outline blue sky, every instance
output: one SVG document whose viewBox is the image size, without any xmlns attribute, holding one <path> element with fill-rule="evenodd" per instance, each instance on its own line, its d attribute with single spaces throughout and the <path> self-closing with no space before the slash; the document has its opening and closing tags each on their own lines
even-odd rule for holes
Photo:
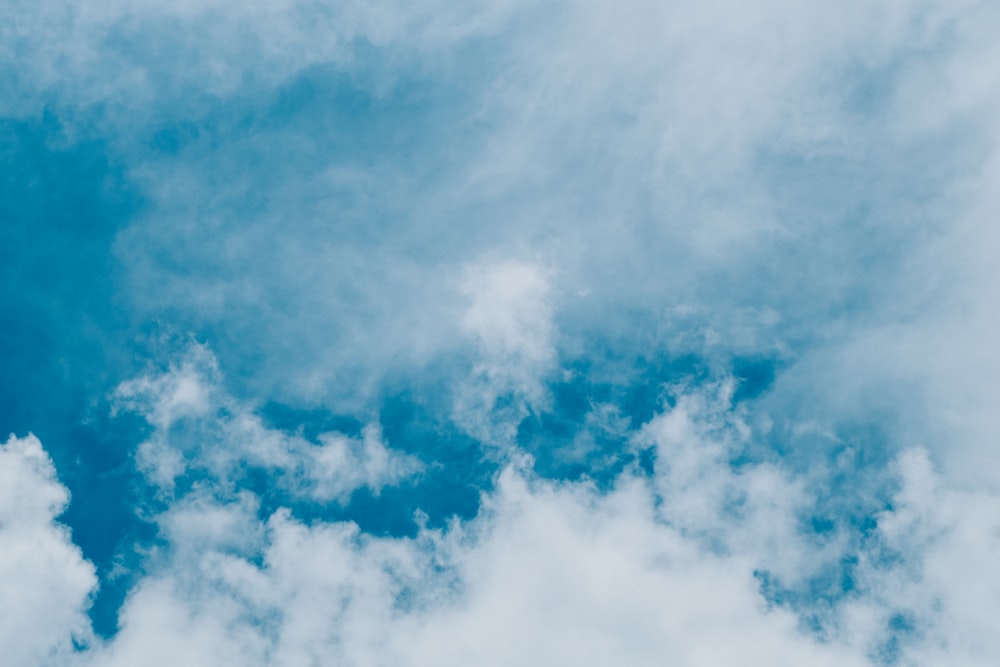
<svg viewBox="0 0 1000 667">
<path fill-rule="evenodd" d="M 995 665 L 1000 646 L 992 629 L 1000 584 L 993 562 L 1000 523 L 997 399 L 996 199 L 1000 14 L 988 2 L 884 1 L 823 6 L 768 0 L 750 9 L 733 2 L 432 2 L 115 2 L 98 5 L 13 0 L 0 11 L 0 369 L 0 525 L 0 643 L 12 665 L 734 665 Z"/>
</svg>

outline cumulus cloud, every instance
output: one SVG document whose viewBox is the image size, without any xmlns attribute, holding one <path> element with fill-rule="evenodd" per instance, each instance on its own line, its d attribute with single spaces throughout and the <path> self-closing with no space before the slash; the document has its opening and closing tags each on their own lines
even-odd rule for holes
<svg viewBox="0 0 1000 667">
<path fill-rule="evenodd" d="M 56 521 L 69 501 L 68 493 L 57 479 L 53 465 L 37 438 L 31 435 L 24 438 L 10 437 L 0 448 L 0 600 L 0 637 L 5 661 L 12 665 L 66 665 L 76 644 L 86 644 L 91 638 L 90 623 L 86 614 L 92 594 L 97 585 L 94 567 L 83 559 L 80 549 L 73 543 L 68 528 Z"/>
<path fill-rule="evenodd" d="M 623 474 L 608 494 L 588 482 L 553 482 L 540 479 L 520 462 L 504 467 L 476 518 L 440 529 L 422 528 L 414 538 L 381 538 L 364 534 L 351 522 L 305 524 L 283 509 L 261 520 L 253 494 L 242 493 L 225 500 L 194 491 L 157 518 L 167 543 L 123 606 L 119 635 L 86 656 L 94 665 L 169 664 L 299 665 L 332 663 L 356 665 L 550 664 L 554 661 L 596 665 L 623 659 L 633 664 L 720 664 L 746 659 L 776 664 L 869 665 L 852 646 L 819 640 L 799 625 L 795 612 L 769 604 L 761 594 L 756 572 L 781 556 L 743 539 L 729 539 L 724 546 L 705 539 L 702 528 L 733 520 L 727 502 L 706 502 L 700 485 L 740 488 L 746 509 L 738 515 L 747 535 L 770 535 L 795 523 L 769 508 L 793 505 L 804 492 L 788 479 L 763 467 L 737 473 L 715 460 L 687 473 L 691 484 L 677 485 L 682 456 L 664 456 L 664 473 L 653 486 L 634 470 Z M 660 415 L 645 436 L 664 448 L 706 449 L 708 460 L 716 453 L 712 432 L 730 428 L 692 396 L 687 405 Z M 701 503 L 702 512 L 692 515 L 690 506 Z"/>
<path fill-rule="evenodd" d="M 250 665 L 351 664 L 549 664 L 556 660 L 598 665 L 623 658 L 635 664 L 720 664 L 746 659 L 777 664 L 932 665 L 959 656 L 969 664 L 989 664 L 996 650 L 987 627 L 997 604 L 991 565 L 1000 513 L 995 495 L 951 489 L 921 450 L 906 451 L 893 465 L 899 488 L 864 544 L 842 539 L 817 540 L 803 524 L 820 492 L 779 463 L 731 464 L 732 458 L 756 438 L 727 381 L 678 393 L 675 401 L 635 432 L 635 446 L 655 448 L 654 469 L 628 468 L 603 492 L 592 481 L 546 481 L 531 471 L 530 456 L 505 465 L 475 518 L 436 529 L 422 526 L 414 537 L 379 537 L 362 532 L 352 521 L 303 521 L 287 508 L 262 513 L 258 496 L 237 484 L 191 485 L 154 516 L 161 542 L 143 554 L 142 572 L 120 612 L 118 633 L 107 641 L 90 638 L 85 612 L 94 572 L 53 519 L 67 499 L 38 440 L 12 438 L 3 448 L 3 519 L 5 600 L 26 594 L 19 618 L 27 624 L 8 640 L 18 664 L 79 664 L 97 667 L 134 664 Z M 197 347 L 165 376 L 138 379 L 134 385 L 161 390 L 146 410 L 204 419 L 211 400 L 186 400 L 212 393 L 189 390 L 193 363 L 214 367 L 205 349 Z M 827 564 L 847 558 L 857 561 L 856 588 L 835 600 L 805 598 L 795 605 L 768 597 L 760 582 L 764 572 L 779 578 L 789 591 L 808 590 Z M 245 432 L 222 429 L 214 446 L 240 446 Z M 72 637 L 89 647 L 73 651 Z"/>
</svg>

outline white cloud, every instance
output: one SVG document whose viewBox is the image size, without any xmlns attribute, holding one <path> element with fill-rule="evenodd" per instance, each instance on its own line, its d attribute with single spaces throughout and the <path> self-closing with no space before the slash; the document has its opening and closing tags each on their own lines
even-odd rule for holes
<svg viewBox="0 0 1000 667">
<path fill-rule="evenodd" d="M 780 464 L 746 464 L 735 470 L 728 460 L 756 436 L 731 402 L 732 381 L 679 393 L 673 404 L 640 429 L 635 446 L 653 446 L 657 453 L 653 479 L 625 470 L 607 493 L 586 482 L 547 482 L 530 473 L 530 459 L 503 468 L 476 518 L 438 530 L 422 527 L 415 538 L 381 538 L 364 534 L 352 522 L 301 522 L 284 508 L 261 520 L 258 499 L 246 490 L 222 497 L 223 487 L 194 487 L 157 516 L 161 544 L 145 552 L 143 571 L 121 611 L 119 634 L 104 642 L 91 639 L 84 609 L 95 582 L 93 570 L 54 520 L 68 499 L 37 439 L 11 439 L 0 451 L 0 538 L 6 546 L 0 558 L 0 581 L 7 600 L 21 600 L 5 627 L 12 664 L 79 664 L 102 667 L 148 664 L 232 665 L 373 664 L 417 665 L 602 664 L 622 659 L 632 664 L 716 665 L 745 660 L 780 665 L 875 665 L 894 655 L 918 667 L 959 659 L 963 664 L 987 666 L 998 648 L 988 625 L 1000 608 L 993 559 L 1000 530 L 1000 500 L 994 494 L 955 490 L 934 470 L 925 452 L 907 451 L 897 460 L 900 488 L 869 542 L 860 546 L 842 540 L 818 543 L 803 532 L 799 519 L 817 493 Z M 804 600 L 805 609 L 764 599 L 757 573 L 769 571 L 791 586 L 805 585 L 825 565 L 845 556 L 858 557 L 857 590 L 833 604 Z M 800 621 L 814 611 L 824 615 L 826 627 L 819 636 Z M 151 376 L 141 386 L 171 388 L 185 384 Z M 223 428 L 220 436 L 236 447 L 247 432 Z M 85 651 L 70 653 L 72 636 L 92 642 Z"/>
<path fill-rule="evenodd" d="M 97 583 L 94 567 L 84 560 L 79 548 L 72 543 L 69 530 L 55 520 L 70 500 L 67 491 L 57 480 L 52 463 L 36 437 L 30 435 L 24 438 L 10 437 L 0 448 L 0 601 L 0 643 L 5 663 L 16 667 L 34 665 L 65 665 L 73 649 L 73 642 L 86 643 L 92 634 L 86 612 Z"/>
<path fill-rule="evenodd" d="M 303 525 L 281 510 L 261 525 L 261 530 L 203 530 L 206 521 L 235 527 L 255 520 L 255 506 L 243 500 L 224 507 L 201 501 L 176 508 L 160 519 L 171 526 L 172 554 L 131 596 L 123 608 L 121 633 L 93 657 L 94 665 L 163 664 L 307 665 L 333 663 L 349 665 L 538 665 L 568 662 L 585 666 L 625 660 L 634 665 L 716 665 L 748 660 L 779 665 L 865 665 L 864 658 L 834 644 L 823 644 L 797 627 L 793 614 L 769 607 L 758 593 L 754 559 L 742 553 L 715 554 L 658 518 L 653 495 L 641 479 L 625 477 L 611 494 L 601 494 L 586 484 L 545 483 L 516 468 L 507 468 L 477 519 L 444 532 L 424 530 L 414 539 L 370 538 L 348 523 Z M 245 553 L 246 535 L 259 542 L 259 560 Z"/>
<path fill-rule="evenodd" d="M 995 568 L 995 556 L 1000 545 L 1000 497 L 993 493 L 973 492 L 952 488 L 934 469 L 925 450 L 905 450 L 895 463 L 901 486 L 893 501 L 893 508 L 882 513 L 878 520 L 877 543 L 863 565 L 863 594 L 849 612 L 869 627 L 889 627 L 895 617 L 901 638 L 899 652 L 905 664 L 932 665 L 957 663 L 973 666 L 994 664 L 1000 648 L 992 622 L 1000 611 L 1000 579 Z"/>
<path fill-rule="evenodd" d="M 818 544 L 804 534 L 802 520 L 816 500 L 805 488 L 806 480 L 792 478 L 792 472 L 779 464 L 757 463 L 734 471 L 731 462 L 751 445 L 754 437 L 742 414 L 732 406 L 733 380 L 728 380 L 677 396 L 674 407 L 657 416 L 644 426 L 637 438 L 637 444 L 654 446 L 657 456 L 657 474 L 655 478 L 661 516 L 685 535 L 706 547 L 740 554 L 754 563 L 754 567 L 778 576 L 785 585 L 795 588 L 841 557 L 846 544 L 836 538 Z"/>
<path fill-rule="evenodd" d="M 418 624 L 413 633 L 422 650 L 416 664 L 543 664 L 564 663 L 596 665 L 619 661 L 640 665 L 671 663 L 680 665 L 725 664 L 743 659 L 780 664 L 863 664 L 835 647 L 819 645 L 796 629 L 794 617 L 781 610 L 768 611 L 756 588 L 751 560 L 741 554 L 715 555 L 656 518 L 652 497 L 640 482 L 624 480 L 618 490 L 604 497 L 583 485 L 555 486 L 527 481 L 514 471 L 505 472 L 497 496 L 487 504 L 488 520 L 476 548 L 459 554 L 467 592 L 453 608 Z"/>
<path fill-rule="evenodd" d="M 482 345 L 484 356 L 509 362 L 513 365 L 545 366 L 555 356 L 552 347 L 552 315 L 549 303 L 551 288 L 544 272 L 536 266 L 514 261 L 469 266 L 462 280 L 461 291 L 469 297 L 471 303 L 461 319 L 462 328 Z"/>
<path fill-rule="evenodd" d="M 458 384 L 453 416 L 458 423 L 481 441 L 493 444 L 511 445 L 518 424 L 528 413 L 528 409 L 540 410 L 546 403 L 545 379 L 554 369 L 556 357 L 550 282 L 544 271 L 536 265 L 517 261 L 485 262 L 468 267 L 463 274 L 460 290 L 470 301 L 460 320 L 461 331 L 474 342 L 476 350 L 471 379 Z"/>
<path fill-rule="evenodd" d="M 188 472 L 206 475 L 224 491 L 233 489 L 247 469 L 255 467 L 279 476 L 278 485 L 297 496 L 323 502 L 345 502 L 354 490 L 365 486 L 377 494 L 381 489 L 419 471 L 421 465 L 413 458 L 387 448 L 377 423 L 368 424 L 357 438 L 334 432 L 321 433 L 313 443 L 298 434 L 290 434 L 268 427 L 250 405 L 229 396 L 221 385 L 221 378 L 214 355 L 204 345 L 192 344 L 181 360 L 162 373 L 153 373 L 122 383 L 115 393 L 117 408 L 139 412 L 155 428 L 150 437 L 137 447 L 136 464 L 151 483 L 167 493 L 172 492 L 178 478 Z"/>
<path fill-rule="evenodd" d="M 586 482 L 548 482 L 534 476 L 528 459 L 503 468 L 476 518 L 437 530 L 422 527 L 415 538 L 380 538 L 365 534 L 350 522 L 304 524 L 285 509 L 260 520 L 257 499 L 246 491 L 223 501 L 215 489 L 195 489 L 156 518 L 165 544 L 148 555 L 147 573 L 124 604 L 119 635 L 84 656 L 95 667 L 135 664 L 307 665 L 334 662 L 347 665 L 490 665 L 571 663 L 590 666 L 621 660 L 633 664 L 715 665 L 746 660 L 781 665 L 870 665 L 865 653 L 881 638 L 878 613 L 863 629 L 867 641 L 847 640 L 835 633 L 822 640 L 800 625 L 796 610 L 770 604 L 762 595 L 757 573 L 764 568 L 795 584 L 832 556 L 800 535 L 795 514 L 808 503 L 808 490 L 778 467 L 754 464 L 734 472 L 726 457 L 751 435 L 730 404 L 731 382 L 700 393 L 692 391 L 642 429 L 642 443 L 658 448 L 657 472 L 653 480 L 626 470 L 607 493 Z"/>
</svg>

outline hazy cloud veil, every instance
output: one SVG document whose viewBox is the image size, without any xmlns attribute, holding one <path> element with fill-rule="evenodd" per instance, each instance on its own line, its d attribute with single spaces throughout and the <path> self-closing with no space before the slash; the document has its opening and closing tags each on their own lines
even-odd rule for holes
<svg viewBox="0 0 1000 667">
<path fill-rule="evenodd" d="M 1000 614 L 1000 418 L 998 179 L 1000 175 L 1000 5 L 972 0 L 826 3 L 489 1 L 68 2 L 8 0 L 0 10 L 0 274 L 2 282 L 0 429 L 14 433 L 0 448 L 0 652 L 11 666 L 224 665 L 997 665 L 1000 652 L 994 621 Z"/>
</svg>

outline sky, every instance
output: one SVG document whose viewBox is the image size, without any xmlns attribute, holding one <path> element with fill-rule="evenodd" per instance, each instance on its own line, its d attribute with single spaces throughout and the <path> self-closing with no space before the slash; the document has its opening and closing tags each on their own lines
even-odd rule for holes
<svg viewBox="0 0 1000 667">
<path fill-rule="evenodd" d="M 200 2 L 6 0 L 0 10 L 0 652 L 11 667 L 237 667 L 589 665 L 995 666 L 1000 658 L 1000 573 L 995 564 L 1000 544 L 1000 291 L 1000 5 L 978 0 L 847 0 L 839 3 L 544 0 L 207 0 Z"/>
</svg>

